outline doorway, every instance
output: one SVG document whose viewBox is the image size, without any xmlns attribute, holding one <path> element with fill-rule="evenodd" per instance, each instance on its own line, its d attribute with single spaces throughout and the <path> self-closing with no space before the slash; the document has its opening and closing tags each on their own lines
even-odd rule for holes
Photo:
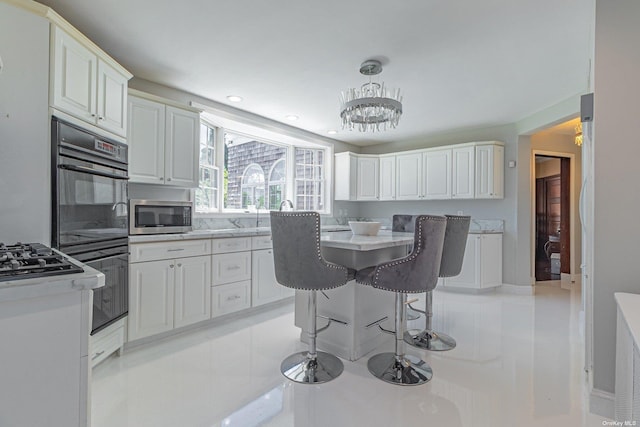
<svg viewBox="0 0 640 427">
<path fill-rule="evenodd" d="M 562 273 L 571 274 L 571 225 L 570 204 L 571 184 L 570 179 L 571 159 L 567 157 L 535 154 L 535 281 L 561 280 Z"/>
</svg>

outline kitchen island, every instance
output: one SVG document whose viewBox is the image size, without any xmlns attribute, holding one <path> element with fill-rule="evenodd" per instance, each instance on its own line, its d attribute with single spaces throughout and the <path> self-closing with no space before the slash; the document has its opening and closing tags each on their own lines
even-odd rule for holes
<svg viewBox="0 0 640 427">
<path fill-rule="evenodd" d="M 385 343 L 393 341 L 393 337 L 381 332 L 376 324 L 381 323 L 387 328 L 392 328 L 394 316 L 394 293 L 380 290 L 369 286 L 357 284 L 353 279 L 345 285 L 319 294 L 317 301 L 319 315 L 336 319 L 346 323 L 346 325 L 334 321 L 328 329 L 318 334 L 317 341 L 319 348 L 348 360 L 356 360 Z M 364 236 L 354 235 L 349 231 L 321 233 L 321 248 L 323 256 L 327 261 L 343 265 L 357 270 L 406 255 L 414 239 L 413 233 L 400 233 L 383 230 L 376 236 Z M 295 306 L 295 325 L 302 329 L 301 336 L 302 341 L 306 342 L 307 300 L 305 291 L 296 291 Z M 319 327 L 323 327 L 326 321 L 319 319 Z"/>
</svg>

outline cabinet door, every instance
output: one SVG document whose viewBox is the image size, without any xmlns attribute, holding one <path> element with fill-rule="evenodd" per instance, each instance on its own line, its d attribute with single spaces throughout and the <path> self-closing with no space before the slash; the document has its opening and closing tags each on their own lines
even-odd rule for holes
<svg viewBox="0 0 640 427">
<path fill-rule="evenodd" d="M 174 327 L 180 327 L 211 318 L 211 312 L 210 296 L 211 288 L 211 256 L 200 256 L 196 257 L 180 258 L 175 261 L 175 295 L 174 318 Z"/>
<path fill-rule="evenodd" d="M 126 137 L 127 127 L 127 95 L 128 79 L 105 62 L 99 59 L 98 64 L 97 113 L 97 125 L 118 135 Z"/>
<path fill-rule="evenodd" d="M 481 288 L 493 287 L 502 285 L 502 234 L 487 234 L 481 236 L 481 246 L 479 254 L 480 258 L 480 276 L 479 280 Z"/>
<path fill-rule="evenodd" d="M 215 317 L 245 309 L 251 307 L 251 300 L 250 296 L 251 290 L 251 282 L 247 281 L 236 282 L 212 287 L 211 292 L 211 316 Z"/>
<path fill-rule="evenodd" d="M 470 234 L 467 239 L 461 272 L 458 276 L 445 279 L 445 286 L 461 287 L 466 288 L 479 288 L 480 284 L 479 280 L 480 274 L 479 254 L 481 245 L 481 236 L 476 234 L 472 235 Z"/>
<path fill-rule="evenodd" d="M 422 198 L 422 153 L 412 153 L 414 154 L 396 155 L 396 200 L 416 200 Z"/>
<path fill-rule="evenodd" d="M 504 147 L 496 145 L 476 146 L 476 198 L 504 198 Z"/>
<path fill-rule="evenodd" d="M 463 199 L 473 198 L 475 194 L 475 147 L 465 147 L 452 150 L 452 198 Z"/>
<path fill-rule="evenodd" d="M 150 262 L 130 264 L 130 293 L 129 300 L 130 304 L 128 318 L 128 335 L 130 341 L 162 332 L 171 330 L 173 326 L 174 290 L 174 274 L 175 266 L 174 261 L 156 261 Z"/>
<path fill-rule="evenodd" d="M 223 284 L 251 279 L 251 252 L 236 252 L 238 253 L 218 254 L 212 256 L 212 281 L 213 285 Z"/>
<path fill-rule="evenodd" d="M 379 159 L 376 157 L 357 157 L 356 199 L 365 201 L 370 200 L 378 200 L 379 170 Z"/>
<path fill-rule="evenodd" d="M 181 187 L 194 188 L 198 186 L 198 170 L 199 142 L 200 121 L 198 113 L 180 109 L 170 106 L 166 106 L 165 139 L 165 183 L 169 185 Z"/>
<path fill-rule="evenodd" d="M 380 200 L 395 200 L 396 196 L 396 156 L 382 156 L 380 159 L 380 182 L 379 186 Z"/>
<path fill-rule="evenodd" d="M 52 102 L 53 106 L 78 118 L 93 124 L 96 124 L 96 92 L 97 70 L 97 57 L 88 49 L 58 27 L 54 27 L 53 90 Z"/>
<path fill-rule="evenodd" d="M 129 156 L 129 170 L 130 182 L 160 184 L 164 183 L 164 164 L 165 152 L 164 148 L 165 130 L 165 105 L 137 97 L 129 96 L 128 107 L 128 134 Z"/>
<path fill-rule="evenodd" d="M 425 199 L 451 199 L 451 149 L 445 150 L 431 151 L 423 153 L 423 193 Z"/>
<path fill-rule="evenodd" d="M 266 250 L 258 250 L 252 252 L 252 269 L 251 286 L 252 290 L 251 294 L 252 304 L 253 307 L 281 299 L 284 296 L 282 291 L 284 287 L 276 281 L 273 257 L 273 252 L 270 248 Z"/>
</svg>

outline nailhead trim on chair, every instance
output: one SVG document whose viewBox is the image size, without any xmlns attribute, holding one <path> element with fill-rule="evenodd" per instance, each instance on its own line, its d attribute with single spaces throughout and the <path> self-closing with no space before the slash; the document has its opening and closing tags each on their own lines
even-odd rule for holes
<svg viewBox="0 0 640 427">
<path fill-rule="evenodd" d="M 273 216 L 292 217 L 307 217 L 311 216 L 315 217 L 316 245 L 316 250 L 318 258 L 326 267 L 338 270 L 344 271 L 345 274 L 344 281 L 336 284 L 330 284 L 323 288 L 318 289 L 314 289 L 296 286 L 292 286 L 284 285 L 288 287 L 299 290 L 330 290 L 342 286 L 348 282 L 349 278 L 349 271 L 346 267 L 328 262 L 323 258 L 321 253 L 320 230 L 320 216 L 315 212 L 302 212 L 298 213 L 294 212 L 272 212 Z"/>
<path fill-rule="evenodd" d="M 419 245 L 419 247 L 414 247 L 413 251 L 406 257 L 382 265 L 376 268 L 376 271 L 372 285 L 375 288 L 393 292 L 408 293 L 421 293 L 426 291 L 424 290 L 417 290 L 413 291 L 409 290 L 403 290 L 391 289 L 381 286 L 376 283 L 379 278 L 380 271 L 383 269 L 409 262 L 414 260 L 422 250 L 422 246 L 423 220 L 432 219 L 438 221 L 447 221 L 446 217 L 426 215 L 419 215 L 416 219 L 418 226 L 417 234 Z"/>
</svg>

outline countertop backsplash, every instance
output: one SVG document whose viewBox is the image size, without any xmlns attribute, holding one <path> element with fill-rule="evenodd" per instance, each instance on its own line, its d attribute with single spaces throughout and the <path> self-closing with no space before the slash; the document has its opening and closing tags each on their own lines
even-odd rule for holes
<svg viewBox="0 0 640 427">
<path fill-rule="evenodd" d="M 269 212 L 261 213 L 258 215 L 235 217 L 223 217 L 219 218 L 211 217 L 194 217 L 193 222 L 193 226 L 194 230 L 215 230 L 241 228 L 268 227 L 270 226 Z M 337 226 L 342 225 L 347 226 L 349 221 L 374 221 L 381 222 L 381 229 L 391 229 L 392 218 L 341 217 L 325 216 L 321 216 L 321 226 Z M 470 232 L 504 232 L 504 221 L 500 219 L 471 219 Z"/>
</svg>

